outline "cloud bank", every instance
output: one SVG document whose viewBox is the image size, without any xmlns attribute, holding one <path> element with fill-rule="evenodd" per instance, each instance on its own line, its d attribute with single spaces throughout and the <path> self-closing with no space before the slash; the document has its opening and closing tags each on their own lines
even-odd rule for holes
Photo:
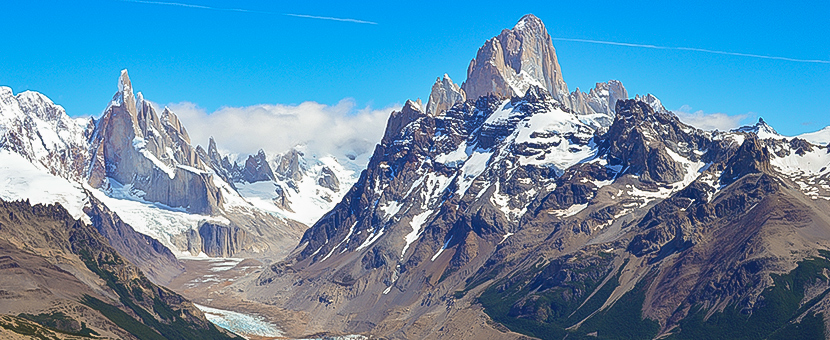
<svg viewBox="0 0 830 340">
<path fill-rule="evenodd" d="M 167 105 L 180 119 L 186 127 L 193 143 L 206 147 L 212 135 L 222 153 L 240 156 L 256 153 L 259 149 L 265 150 L 269 157 L 285 152 L 300 144 L 300 150 L 313 156 L 324 156 L 330 154 L 345 162 L 352 160 L 355 165 L 365 166 L 375 146 L 381 139 L 391 111 L 400 109 L 400 105 L 393 105 L 380 109 L 374 109 L 370 107 L 358 108 L 353 99 L 345 99 L 332 106 L 311 102 L 305 102 L 298 105 L 270 104 L 256 105 L 244 107 L 225 107 L 210 113 L 191 102 L 176 103 Z"/>
<path fill-rule="evenodd" d="M 699 110 L 692 112 L 692 108 L 688 105 L 684 105 L 677 110 L 673 111 L 681 121 L 689 125 L 705 130 L 714 130 L 727 131 L 742 126 L 742 122 L 746 119 L 751 117 L 754 115 L 748 113 L 739 115 L 729 115 L 722 113 L 706 113 L 701 110 Z"/>
</svg>

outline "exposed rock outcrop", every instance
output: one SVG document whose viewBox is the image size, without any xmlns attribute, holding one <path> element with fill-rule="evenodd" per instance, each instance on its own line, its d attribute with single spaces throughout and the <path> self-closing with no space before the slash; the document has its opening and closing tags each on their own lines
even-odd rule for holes
<svg viewBox="0 0 830 340">
<path fill-rule="evenodd" d="M 466 95 L 463 89 L 452 81 L 447 74 L 444 74 L 443 78 L 438 78 L 432 88 L 426 108 L 426 114 L 435 115 L 441 114 L 455 104 L 466 100 Z"/>
<path fill-rule="evenodd" d="M 285 154 L 280 156 L 276 162 L 277 166 L 275 170 L 275 173 L 282 178 L 286 179 L 290 179 L 298 183 L 302 178 L 304 170 L 302 162 L 302 153 L 294 149 L 292 149 Z"/>
<path fill-rule="evenodd" d="M 461 85 L 467 97 L 473 100 L 489 94 L 502 98 L 524 95 L 525 91 L 532 85 L 537 85 L 547 90 L 554 98 L 566 103 L 570 94 L 564 81 L 552 41 L 542 21 L 531 14 L 527 14 L 510 30 L 503 30 L 500 35 L 489 40 L 480 49 L 468 67 L 467 80 Z"/>
<path fill-rule="evenodd" d="M 245 231 L 234 225 L 228 225 L 228 226 L 205 222 L 200 225 L 198 229 L 198 234 L 200 241 L 201 251 L 212 257 L 231 257 L 241 251 L 246 243 L 246 235 Z"/>
<path fill-rule="evenodd" d="M 47 97 L 37 92 L 27 91 L 14 95 L 10 88 L 0 86 L 0 149 L 18 153 L 30 161 L 48 170 L 55 175 L 75 181 L 85 178 L 87 161 L 89 157 L 89 148 L 87 139 L 92 132 L 95 122 L 91 119 L 71 119 L 61 106 L 55 104 Z"/>
<path fill-rule="evenodd" d="M 130 226 L 124 222 L 114 213 L 92 195 L 88 194 L 90 204 L 86 212 L 90 217 L 92 224 L 100 234 L 104 236 L 112 247 L 140 269 L 154 282 L 158 284 L 165 284 L 183 272 L 184 268 L 171 251 L 158 241 L 146 235 L 138 233 Z"/>
<path fill-rule="evenodd" d="M 91 142 L 92 151 L 88 181 L 94 188 L 105 186 L 109 179 L 141 191 L 145 200 L 162 203 L 172 207 L 185 207 L 189 212 L 210 214 L 217 212 L 222 204 L 222 195 L 215 185 L 205 165 L 197 155 L 195 148 L 191 146 L 189 136 L 176 116 L 167 108 L 159 115 L 139 92 L 137 101 L 133 94 L 132 85 L 125 69 L 119 78 L 118 91 L 96 126 Z"/>
<path fill-rule="evenodd" d="M 233 339 L 238 337 L 221 330 L 207 320 L 202 312 L 181 296 L 152 282 L 135 266 L 119 254 L 95 228 L 71 217 L 60 205 L 30 205 L 26 202 L 0 202 L 0 254 L 1 288 L 0 310 L 23 317 L 54 330 L 121 339 L 136 339 L 136 334 L 161 339 Z M 34 335 L 31 328 L 4 328 L 4 332 L 12 331 L 14 340 Z M 104 227 L 111 231 L 127 229 Z"/>
<path fill-rule="evenodd" d="M 323 167 L 321 171 L 320 175 L 317 180 L 318 185 L 336 192 L 340 190 L 340 183 L 335 173 L 331 169 L 327 167 Z"/>
<path fill-rule="evenodd" d="M 615 116 L 616 103 L 620 100 L 628 99 L 628 93 L 620 81 L 616 80 L 611 80 L 604 83 L 597 83 L 587 94 L 577 89 L 569 95 L 570 108 L 578 114 L 587 115 L 600 115 L 605 117 L 598 117 L 600 125 L 606 127 L 610 126 Z"/>
<path fill-rule="evenodd" d="M 611 165 L 619 165 L 624 172 L 642 175 L 644 180 L 652 180 L 664 183 L 674 183 L 683 179 L 687 171 L 671 154 L 677 155 L 695 160 L 701 156 L 691 151 L 705 149 L 710 142 L 702 132 L 682 124 L 677 117 L 669 113 L 655 112 L 652 106 L 644 102 L 635 100 L 621 100 L 616 103 L 617 116 L 600 146 L 601 151 L 608 154 L 608 160 Z"/>
<path fill-rule="evenodd" d="M 260 149 L 256 155 L 249 155 L 241 172 L 241 176 L 244 181 L 251 183 L 262 181 L 275 180 L 274 174 L 266 158 L 265 152 Z"/>
<path fill-rule="evenodd" d="M 749 174 L 756 173 L 770 173 L 772 170 L 770 163 L 771 156 L 769 150 L 759 140 L 755 134 L 751 134 L 744 141 L 735 153 L 729 160 L 720 178 L 721 184 L 729 184 L 738 179 Z"/>
</svg>

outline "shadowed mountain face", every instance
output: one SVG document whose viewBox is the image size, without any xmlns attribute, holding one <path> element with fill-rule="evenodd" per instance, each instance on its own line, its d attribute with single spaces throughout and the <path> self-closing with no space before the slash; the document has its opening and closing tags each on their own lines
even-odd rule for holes
<svg viewBox="0 0 830 340">
<path fill-rule="evenodd" d="M 0 276 L 2 297 L 0 301 L 0 332 L 4 337 L 17 338 L 39 334 L 49 338 L 73 338 L 99 336 L 123 339 L 229 339 L 237 337 L 214 327 L 195 306 L 180 296 L 149 281 L 140 270 L 124 259 L 95 228 L 73 218 L 59 205 L 31 205 L 27 202 L 0 202 Z"/>
<path fill-rule="evenodd" d="M 467 80 L 459 90 L 447 77 L 436 82 L 426 113 L 413 101 L 391 115 L 385 134 L 365 171 L 339 204 L 307 230 L 294 253 L 265 272 L 246 289 L 248 298 L 309 314 L 308 333 L 333 330 L 405 338 L 519 338 L 521 334 L 548 339 L 593 337 L 613 339 L 668 338 L 823 338 L 830 280 L 830 214 L 830 155 L 827 148 L 798 139 L 746 130 L 707 132 L 685 125 L 652 95 L 629 98 L 619 82 L 600 83 L 588 94 L 577 92 L 567 96 L 552 49 L 528 48 L 528 42 L 550 39 L 546 31 L 527 28 L 534 17 L 524 17 L 516 27 L 487 42 L 471 65 Z M 527 65 L 557 72 L 532 76 L 520 93 L 511 81 Z M 490 88 L 480 91 L 476 85 L 486 72 Z"/>
</svg>

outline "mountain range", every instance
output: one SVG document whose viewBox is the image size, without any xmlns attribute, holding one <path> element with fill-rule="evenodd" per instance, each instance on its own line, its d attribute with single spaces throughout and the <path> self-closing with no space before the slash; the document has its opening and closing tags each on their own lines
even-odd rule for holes
<svg viewBox="0 0 830 340">
<path fill-rule="evenodd" d="M 213 293 L 280 313 L 291 334 L 362 334 L 386 338 L 513 338 L 690 339 L 825 338 L 830 321 L 830 161 L 830 128 L 794 137 L 782 136 L 763 121 L 730 131 L 704 131 L 684 123 L 652 94 L 630 96 L 620 80 L 601 82 L 587 92 L 568 89 L 550 36 L 541 19 L 527 14 L 513 27 L 486 41 L 469 65 L 466 79 L 460 86 L 446 75 L 437 78 L 426 105 L 410 100 L 391 115 L 365 169 L 356 171 L 332 155 L 306 155 L 301 146 L 270 156 L 263 151 L 240 158 L 222 153 L 213 138 L 206 147 L 194 145 L 178 115 L 135 94 L 126 69 L 120 73 L 116 92 L 99 118 L 73 119 L 43 94 L 0 88 L 0 175 L 3 210 L 0 269 L 9 288 L 0 290 L 3 331 L 33 328 L 39 332 L 82 336 L 96 334 L 120 338 L 165 335 L 181 326 L 189 334 L 233 337 L 205 322 L 204 316 L 182 297 L 162 287 L 186 270 L 180 260 L 194 257 L 255 258 L 267 263 L 265 269 L 234 280 Z"/>
</svg>

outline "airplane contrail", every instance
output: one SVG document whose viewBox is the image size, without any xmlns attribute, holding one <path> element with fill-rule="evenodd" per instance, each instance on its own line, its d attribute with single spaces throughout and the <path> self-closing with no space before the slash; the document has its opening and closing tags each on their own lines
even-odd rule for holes
<svg viewBox="0 0 830 340">
<path fill-rule="evenodd" d="M 375 22 L 368 21 L 356 19 L 346 18 L 341 18 L 321 16 L 308 15 L 300 14 L 284 13 L 283 15 L 302 18 L 306 18 L 326 20 L 331 20 L 335 21 L 348 22 L 364 24 L 368 24 L 377 25 L 377 23 Z"/>
<path fill-rule="evenodd" d="M 645 48 L 665 50 L 676 50 L 701 52 L 705 53 L 726 55 L 747 57 L 777 60 L 805 63 L 811 63 L 830 64 L 830 60 L 812 59 L 800 59 L 785 57 L 753 54 L 734 52 L 722 51 L 688 47 L 677 47 L 661 46 L 646 44 L 640 44 L 620 42 L 605 41 L 585 39 L 563 38 L 551 38 L 552 40 L 576 42 L 621 46 Z"/>
<path fill-rule="evenodd" d="M 237 8 L 229 8 L 215 7 L 200 5 L 184 3 L 160 1 L 144 0 L 120 0 L 118 1 L 144 4 L 159 5 L 174 6 L 200 9 L 221 11 L 240 12 L 250 13 L 269 14 L 289 16 L 292 17 L 344 22 L 376 25 L 379 23 L 364 20 L 348 18 L 343 18 L 311 15 L 291 13 L 279 13 L 273 12 L 252 10 Z"/>
</svg>

